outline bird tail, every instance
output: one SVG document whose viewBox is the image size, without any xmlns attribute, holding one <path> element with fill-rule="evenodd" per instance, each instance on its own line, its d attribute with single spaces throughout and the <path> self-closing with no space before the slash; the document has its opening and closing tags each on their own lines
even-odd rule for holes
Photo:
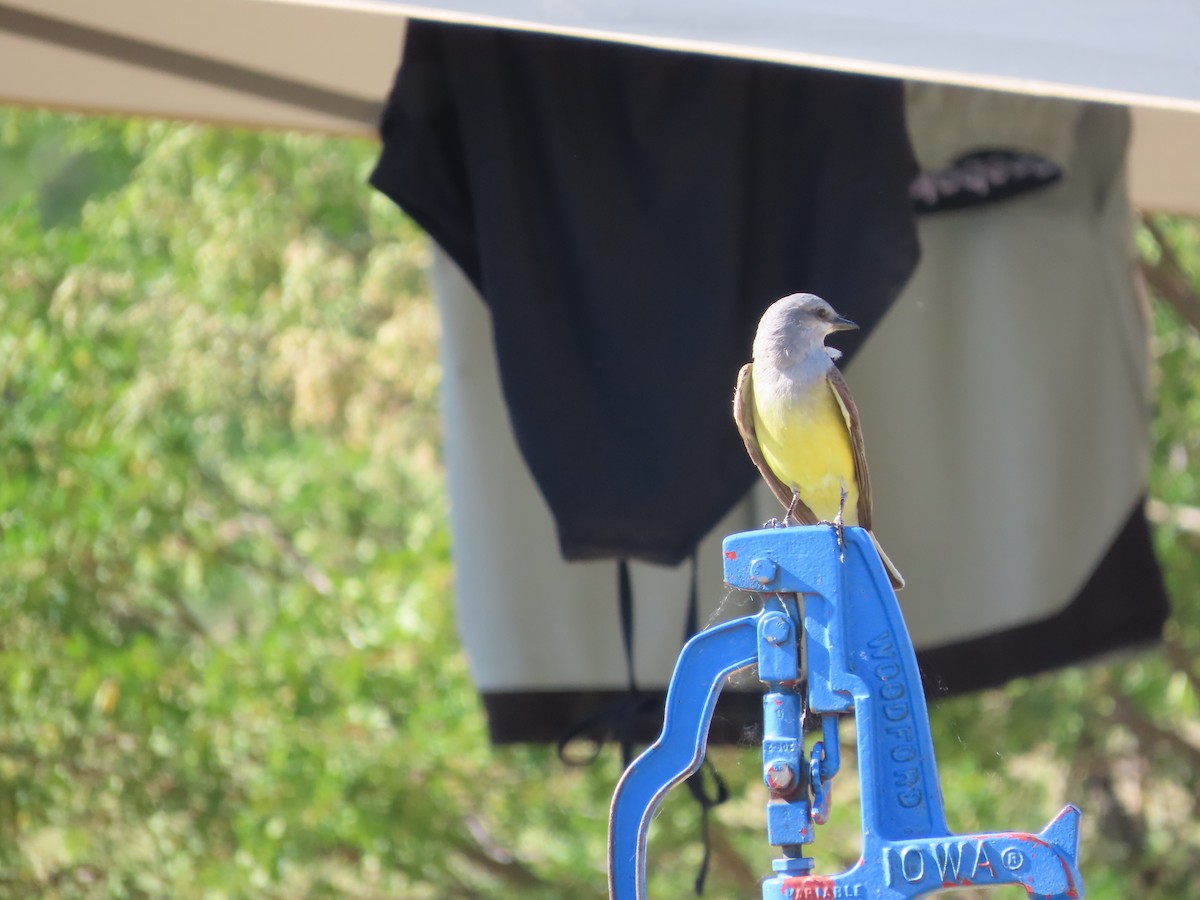
<svg viewBox="0 0 1200 900">
<path fill-rule="evenodd" d="M 905 585 L 905 579 L 888 556 L 873 532 L 868 531 L 874 546 L 884 566 L 892 586 L 895 591 L 900 591 Z"/>
</svg>

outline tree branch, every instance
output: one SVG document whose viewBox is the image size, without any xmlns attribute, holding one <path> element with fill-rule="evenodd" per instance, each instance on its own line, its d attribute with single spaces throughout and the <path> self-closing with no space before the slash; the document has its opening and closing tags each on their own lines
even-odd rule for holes
<svg viewBox="0 0 1200 900">
<path fill-rule="evenodd" d="M 322 597 L 327 597 L 332 593 L 333 585 L 329 576 L 305 557 L 297 547 L 293 537 L 268 514 L 253 508 L 238 496 L 220 475 L 206 466 L 198 464 L 197 468 L 202 479 L 214 488 L 238 509 L 237 525 L 244 532 L 257 534 L 269 540 L 284 559 L 296 567 L 306 582 Z"/>
<path fill-rule="evenodd" d="M 1200 772 L 1200 748 L 1169 728 L 1162 727 L 1147 714 L 1119 688 L 1113 688 L 1108 692 L 1114 703 L 1112 719 L 1130 732 L 1138 742 L 1148 741 L 1166 748 L 1168 752 L 1185 760 L 1192 772 Z"/>
<path fill-rule="evenodd" d="M 181 595 L 174 591 L 163 591 L 163 594 L 171 605 L 179 619 L 183 624 L 188 632 L 206 642 L 210 639 L 210 635 L 205 625 L 187 603 Z"/>
<path fill-rule="evenodd" d="M 760 883 L 761 877 L 749 864 L 745 858 L 730 841 L 727 829 L 710 815 L 709 830 L 709 845 L 712 856 L 714 874 L 720 872 L 722 880 L 732 883 L 748 894 L 750 890 Z"/>
<path fill-rule="evenodd" d="M 1140 261 L 1140 269 L 1146 281 L 1160 298 L 1167 303 L 1195 330 L 1200 332 L 1200 297 L 1193 288 L 1190 278 L 1179 262 L 1173 247 L 1165 234 L 1150 216 L 1143 214 L 1140 220 L 1159 247 L 1159 261 L 1151 264 L 1143 257 Z"/>
<path fill-rule="evenodd" d="M 1163 643 L 1164 654 L 1173 667 L 1184 674 L 1196 695 L 1200 698 L 1200 675 L 1195 667 L 1195 657 L 1177 638 L 1166 638 Z"/>
<path fill-rule="evenodd" d="M 474 865 L 486 871 L 510 887 L 525 891 L 547 888 L 545 881 L 532 870 L 496 841 L 476 816 L 466 816 L 465 823 L 470 839 L 456 841 L 456 849 Z"/>
</svg>

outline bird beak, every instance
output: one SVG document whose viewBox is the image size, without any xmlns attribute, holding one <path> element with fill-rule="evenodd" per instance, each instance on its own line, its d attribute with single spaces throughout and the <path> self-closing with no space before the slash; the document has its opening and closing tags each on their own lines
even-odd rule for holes
<svg viewBox="0 0 1200 900">
<path fill-rule="evenodd" d="M 858 324 L 847 318 L 839 315 L 829 324 L 832 331 L 839 331 L 856 330 L 859 328 Z"/>
</svg>

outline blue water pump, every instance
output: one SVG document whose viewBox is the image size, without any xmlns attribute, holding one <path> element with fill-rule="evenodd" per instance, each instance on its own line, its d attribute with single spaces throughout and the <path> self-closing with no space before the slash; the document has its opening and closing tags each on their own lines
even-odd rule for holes
<svg viewBox="0 0 1200 900">
<path fill-rule="evenodd" d="M 667 695 L 664 724 L 658 740 L 629 766 L 617 788 L 610 812 L 609 879 L 611 900 L 645 899 L 646 842 L 650 819 L 667 791 L 701 767 L 716 699 L 727 674 L 755 663 L 764 684 L 763 778 L 768 791 L 766 823 L 769 843 L 782 851 L 762 886 L 762 900 L 913 899 L 956 888 L 1021 884 L 1033 900 L 1072 900 L 1085 897 L 1077 862 L 1080 810 L 1068 804 L 1041 833 L 999 832 L 954 835 L 947 827 L 923 690 L 912 645 L 895 596 L 867 531 L 819 525 L 758 530 L 732 535 L 723 542 L 725 579 L 731 587 L 761 594 L 763 611 L 704 630 L 683 647 Z M 803 852 L 829 814 L 830 782 L 839 769 L 838 719 L 849 712 L 855 716 L 861 797 L 862 857 L 851 869 L 829 876 L 813 874 L 814 861 Z M 806 711 L 820 716 L 822 736 L 806 759 L 802 722 Z"/>
</svg>

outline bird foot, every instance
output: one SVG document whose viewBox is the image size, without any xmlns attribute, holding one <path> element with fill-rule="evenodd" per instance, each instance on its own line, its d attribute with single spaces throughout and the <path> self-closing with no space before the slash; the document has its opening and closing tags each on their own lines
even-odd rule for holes
<svg viewBox="0 0 1200 900">
<path fill-rule="evenodd" d="M 788 507 L 783 521 L 785 526 L 789 523 L 789 520 L 796 521 L 794 516 L 795 510 L 799 501 L 799 494 L 797 490 L 793 489 L 792 497 L 790 505 Z"/>
<path fill-rule="evenodd" d="M 844 551 L 845 547 L 844 530 L 844 511 L 846 502 L 848 495 L 847 489 L 843 486 L 840 493 L 840 498 L 839 509 L 833 524 L 836 531 L 839 548 L 839 560 L 844 563 Z"/>
</svg>

